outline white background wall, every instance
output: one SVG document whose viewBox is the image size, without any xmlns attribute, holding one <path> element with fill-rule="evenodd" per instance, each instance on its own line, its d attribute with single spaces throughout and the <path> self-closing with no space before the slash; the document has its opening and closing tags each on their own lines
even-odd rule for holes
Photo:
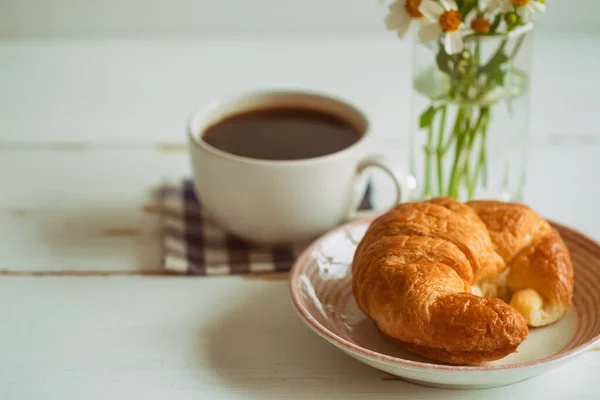
<svg viewBox="0 0 600 400">
<path fill-rule="evenodd" d="M 207 34 L 230 35 L 265 34 L 329 34 L 345 32 L 381 32 L 384 9 L 376 0 L 0 0 L 0 36 L 17 37 L 44 36 L 75 36 L 82 37 L 168 35 L 203 35 Z M 600 32 L 600 0 L 549 0 L 548 15 L 540 20 L 540 29 L 548 30 Z"/>
</svg>

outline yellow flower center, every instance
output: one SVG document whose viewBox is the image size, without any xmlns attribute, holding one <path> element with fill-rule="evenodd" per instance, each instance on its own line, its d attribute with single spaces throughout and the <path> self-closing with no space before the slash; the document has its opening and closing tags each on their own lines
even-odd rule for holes
<svg viewBox="0 0 600 400">
<path fill-rule="evenodd" d="M 405 7 L 405 9 L 408 15 L 409 15 L 413 18 L 417 19 L 422 17 L 422 13 L 420 12 L 419 7 L 421 3 L 422 0 L 406 0 Z"/>
<path fill-rule="evenodd" d="M 457 31 L 462 23 L 461 18 L 459 13 L 455 10 L 450 10 L 443 13 L 439 18 L 439 22 L 440 26 L 444 31 L 449 32 Z"/>
<path fill-rule="evenodd" d="M 471 24 L 471 28 L 477 33 L 483 34 L 488 33 L 491 26 L 491 21 L 481 16 L 478 16 L 472 20 Z"/>
<path fill-rule="evenodd" d="M 512 3 L 514 7 L 520 7 L 526 5 L 531 0 L 512 0 Z"/>
</svg>

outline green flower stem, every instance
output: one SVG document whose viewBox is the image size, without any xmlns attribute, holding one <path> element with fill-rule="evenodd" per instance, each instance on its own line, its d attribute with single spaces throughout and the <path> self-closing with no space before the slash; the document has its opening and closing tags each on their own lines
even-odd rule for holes
<svg viewBox="0 0 600 400">
<path fill-rule="evenodd" d="M 463 174 L 464 178 L 464 183 L 467 190 L 468 192 L 470 189 L 473 185 L 473 180 L 470 174 L 469 167 L 469 156 L 465 157 L 465 161 L 462 174 Z"/>
<path fill-rule="evenodd" d="M 423 196 L 426 198 L 431 195 L 431 167 L 432 161 L 431 157 L 433 144 L 433 121 L 427 125 L 427 141 L 425 151 L 426 164 L 425 171 L 425 180 Z"/>
<path fill-rule="evenodd" d="M 472 106 L 468 105 L 464 105 L 459 108 L 452 135 L 456 137 L 454 160 L 450 177 L 450 181 L 447 192 L 448 196 L 458 198 L 461 183 L 464 183 L 470 199 L 475 192 L 477 181 L 477 176 L 482 172 L 477 172 L 477 168 L 481 168 L 478 162 L 473 173 L 471 171 L 472 150 L 477 137 L 486 135 L 484 130 L 487 130 L 487 121 L 489 114 L 489 107 L 482 107 L 478 110 L 478 115 L 476 121 L 472 121 L 474 114 Z M 485 149 L 481 150 L 485 155 Z"/>
<path fill-rule="evenodd" d="M 466 142 L 464 152 L 464 165 L 462 173 L 465 178 L 464 180 L 465 186 L 468 190 L 472 185 L 472 181 L 470 171 L 470 164 L 472 144 L 478 129 L 479 121 L 477 121 L 474 127 L 468 130 L 466 134 Z"/>
<path fill-rule="evenodd" d="M 470 175 L 469 164 L 471 157 L 472 150 L 475 140 L 478 135 L 482 138 L 480 152 L 483 151 L 485 154 L 485 139 L 487 128 L 487 124 L 486 122 L 489 115 L 489 107 L 481 107 L 479 111 L 479 116 L 475 125 L 470 134 L 469 141 L 467 148 L 467 155 L 465 163 L 465 169 L 466 179 L 468 198 L 471 199 L 475 193 L 480 167 L 480 162 L 477 163 L 474 173 Z"/>
<path fill-rule="evenodd" d="M 487 131 L 489 123 L 489 118 L 490 112 L 489 107 L 482 107 L 481 111 L 483 118 L 482 124 L 480 132 L 480 145 L 478 158 L 475 173 L 474 172 L 473 186 L 469 188 L 469 198 L 472 198 L 475 192 L 475 187 L 481 176 L 482 185 L 483 189 L 487 187 L 487 156 L 486 147 Z"/>
<path fill-rule="evenodd" d="M 460 180 L 461 170 L 459 167 L 460 160 L 462 154 L 465 131 L 462 127 L 465 123 L 468 106 L 462 105 L 459 108 L 453 130 L 452 135 L 456 137 L 456 142 L 455 146 L 454 159 L 451 171 L 450 180 L 447 192 L 447 196 L 457 198 L 458 196 L 458 188 Z"/>
<path fill-rule="evenodd" d="M 445 153 L 445 146 L 443 146 L 444 133 L 445 129 L 447 109 L 446 104 L 441 107 L 441 117 L 440 121 L 438 134 L 437 155 L 437 174 L 438 194 L 442 196 L 444 184 L 443 171 L 443 161 Z"/>
<path fill-rule="evenodd" d="M 486 145 L 487 135 L 487 131 L 489 123 L 489 113 L 488 111 L 488 115 L 486 118 L 485 126 L 481 140 L 482 140 L 482 147 L 483 151 L 482 158 L 482 186 L 484 189 L 487 188 L 487 180 L 488 174 L 487 165 L 487 149 Z"/>
<path fill-rule="evenodd" d="M 526 38 L 525 34 L 524 36 L 523 34 L 518 40 L 509 57 L 509 61 L 511 61 L 512 62 L 518 53 Z M 513 64 L 508 64 L 511 65 Z"/>
<path fill-rule="evenodd" d="M 447 154 L 448 151 L 456 138 L 455 135 L 451 134 L 442 148 L 442 152 L 444 155 Z"/>
<path fill-rule="evenodd" d="M 489 59 L 488 63 L 479 69 L 479 74 L 487 76 L 486 84 L 480 92 L 480 98 L 483 98 L 497 83 L 494 78 L 494 73 L 496 73 L 500 70 L 501 66 L 508 61 L 513 61 L 505 55 L 505 48 L 508 43 L 507 39 L 504 39 L 499 46 L 497 50 L 491 58 Z"/>
</svg>

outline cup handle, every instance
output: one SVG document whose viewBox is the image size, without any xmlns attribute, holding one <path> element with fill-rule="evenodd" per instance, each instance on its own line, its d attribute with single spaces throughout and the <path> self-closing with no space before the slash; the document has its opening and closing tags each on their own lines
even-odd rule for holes
<svg viewBox="0 0 600 400">
<path fill-rule="evenodd" d="M 374 154 L 367 157 L 360 162 L 357 167 L 357 176 L 359 176 L 367 169 L 373 167 L 380 169 L 388 175 L 394 184 L 396 195 L 394 205 L 388 209 L 384 210 L 358 210 L 358 207 L 354 207 L 347 217 L 350 220 L 375 216 L 387 211 L 397 204 L 406 201 L 408 190 L 406 182 L 407 175 L 391 158 L 382 155 Z M 362 194 L 364 197 L 364 192 Z"/>
</svg>

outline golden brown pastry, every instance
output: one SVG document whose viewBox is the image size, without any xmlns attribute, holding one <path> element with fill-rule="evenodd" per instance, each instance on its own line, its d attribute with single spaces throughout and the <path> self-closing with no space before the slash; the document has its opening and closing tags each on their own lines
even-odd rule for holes
<svg viewBox="0 0 600 400">
<path fill-rule="evenodd" d="M 556 321 L 564 315 L 570 306 L 573 292 L 573 269 L 568 251 L 558 232 L 535 212 L 525 205 L 495 201 L 472 201 L 467 203 L 477 214 L 486 226 L 497 253 L 503 258 L 506 268 L 504 283 L 500 281 L 498 287 L 504 294 L 498 293 L 527 319 L 529 325 L 535 327 L 547 325 Z M 485 288 L 487 282 L 479 282 L 480 287 Z M 492 288 L 492 292 L 483 295 L 495 295 Z"/>
<path fill-rule="evenodd" d="M 558 233 L 539 215 L 525 205 L 492 201 L 474 201 L 466 204 L 447 198 L 437 198 L 426 202 L 401 204 L 375 220 L 359 244 L 353 260 L 353 294 L 360 309 L 374 321 L 382 332 L 398 341 L 408 350 L 432 359 L 457 364 L 470 364 L 499 359 L 515 351 L 528 335 L 528 327 L 545 325 L 560 319 L 570 306 L 573 287 L 573 274 L 568 252 Z"/>
</svg>

